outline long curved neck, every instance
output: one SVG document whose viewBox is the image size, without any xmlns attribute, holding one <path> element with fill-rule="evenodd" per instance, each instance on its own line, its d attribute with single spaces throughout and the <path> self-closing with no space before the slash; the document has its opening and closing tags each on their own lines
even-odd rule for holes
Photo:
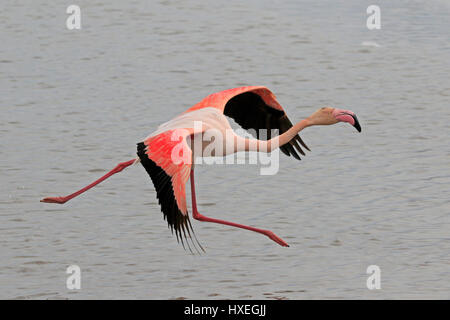
<svg viewBox="0 0 450 320">
<path fill-rule="evenodd" d="M 287 143 L 292 139 L 301 131 L 307 127 L 312 125 L 312 124 L 309 119 L 303 119 L 297 123 L 284 133 L 279 136 L 274 138 L 275 139 L 268 140 L 270 141 L 274 140 L 273 142 L 277 143 L 276 139 L 278 138 L 278 145 L 274 147 L 276 148 L 281 147 Z"/>
<path fill-rule="evenodd" d="M 282 134 L 278 136 L 266 141 L 262 140 L 252 140 L 246 139 L 245 147 L 246 151 L 253 151 L 270 152 L 286 144 L 293 138 L 301 131 L 307 127 L 313 125 L 309 118 L 308 119 L 304 119 L 300 121 L 294 125 L 288 130 Z"/>
</svg>

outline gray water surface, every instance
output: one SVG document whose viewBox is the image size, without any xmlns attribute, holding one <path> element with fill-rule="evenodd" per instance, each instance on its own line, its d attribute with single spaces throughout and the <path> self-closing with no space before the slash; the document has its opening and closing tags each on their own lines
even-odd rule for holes
<svg viewBox="0 0 450 320">
<path fill-rule="evenodd" d="M 81 1 L 75 3 L 81 7 L 82 30 L 66 29 L 67 1 L 3 1 L 0 16 L 0 298 L 29 299 L 229 299 L 317 299 L 321 298 L 384 299 L 450 298 L 450 149 L 449 145 L 450 113 L 450 5 L 448 1 L 380 1 L 382 29 L 369 31 L 366 26 L 368 1 L 167 1 Z M 291 245 L 284 249 L 258 233 L 192 220 L 195 233 L 207 251 L 201 256 L 185 251 L 168 229 L 160 211 L 152 183 L 141 165 L 130 168 L 63 206 L 38 202 L 42 197 L 68 194 L 98 178 L 118 163 L 135 157 L 135 144 L 158 126 L 213 92 L 245 85 L 264 85 L 272 90 L 294 123 L 323 106 L 343 107 L 357 112 L 363 129 L 361 135 L 348 125 L 308 128 L 301 135 L 312 151 L 300 161 L 282 155 L 277 175 L 261 176 L 257 165 L 204 165 L 196 168 L 197 195 L 201 214 L 272 230 Z M 66 267 L 76 263 L 82 271 L 82 290 L 66 289 Z M 376 264 L 381 270 L 381 290 L 367 290 L 367 266 Z"/>
</svg>

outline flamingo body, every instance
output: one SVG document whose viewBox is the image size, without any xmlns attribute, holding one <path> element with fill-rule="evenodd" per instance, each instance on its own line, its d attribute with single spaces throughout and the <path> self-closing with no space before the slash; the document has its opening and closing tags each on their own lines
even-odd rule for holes
<svg viewBox="0 0 450 320">
<path fill-rule="evenodd" d="M 302 147 L 309 150 L 298 134 L 304 128 L 315 125 L 328 125 L 340 122 L 348 122 L 361 132 L 358 120 L 352 111 L 332 108 L 321 108 L 309 117 L 293 125 L 271 91 L 264 86 L 247 86 L 213 93 L 173 119 L 160 125 L 154 132 L 137 144 L 137 158 L 129 161 L 120 163 L 112 170 L 96 181 L 74 193 L 64 197 L 46 197 L 41 202 L 64 203 L 86 191 L 114 174 L 135 163 L 141 162 L 153 182 L 163 215 L 172 231 L 184 245 L 183 238 L 192 240 L 193 232 L 188 214 L 185 188 L 187 181 L 191 180 L 192 215 L 196 220 L 227 225 L 253 231 L 265 235 L 282 246 L 289 245 L 271 231 L 204 216 L 197 211 L 194 178 L 194 163 L 195 158 L 204 156 L 206 145 L 202 143 L 199 149 L 193 143 L 196 137 L 203 135 L 209 130 L 219 130 L 225 147 L 213 156 L 223 156 L 240 151 L 262 151 L 269 152 L 279 147 L 282 152 L 299 160 L 301 155 L 305 155 Z M 256 144 L 251 144 L 252 140 L 241 137 L 233 132 L 227 117 L 231 118 L 243 128 L 256 130 Z M 271 138 L 271 129 L 278 129 L 279 135 Z M 266 130 L 267 136 L 260 136 L 260 129 Z"/>
<path fill-rule="evenodd" d="M 231 117 L 239 110 L 240 115 L 233 118 L 238 121 L 246 121 L 245 116 L 250 111 L 250 118 L 256 117 L 252 109 L 259 103 L 260 107 L 268 113 L 260 115 L 265 119 L 275 114 L 279 118 L 283 117 L 287 118 L 281 105 L 277 102 L 274 94 L 267 87 L 255 86 L 251 86 L 225 90 L 211 94 L 178 116 L 161 125 L 141 143 L 138 144 L 138 157 L 153 181 L 164 216 L 167 220 L 170 228 L 176 232 L 177 237 L 181 237 L 183 229 L 188 231 L 191 227 L 187 210 L 185 186 L 193 169 L 192 164 L 194 159 L 203 155 L 204 147 L 198 155 L 192 151 L 188 143 L 188 138 L 212 129 L 220 131 L 225 140 L 224 149 L 214 156 L 222 156 L 244 150 L 226 147 L 227 143 L 239 146 L 245 146 L 244 139 L 234 133 L 225 114 Z M 173 160 L 173 154 L 174 148 L 179 148 L 183 149 L 178 151 L 182 153 L 187 161 L 175 164 Z M 270 129 L 270 124 L 263 120 L 262 125 L 267 125 L 264 129 Z M 242 101 L 232 101 L 236 97 L 242 97 L 246 98 Z M 292 150 L 287 148 L 286 153 L 292 152 L 298 157 L 291 145 Z M 195 122 L 201 122 L 201 128 L 195 127 Z M 285 127 L 293 127 L 288 119 Z M 292 144 L 301 150 L 297 143 L 293 140 Z M 244 108 L 248 108 L 247 113 L 240 111 Z M 231 140 L 226 130 L 232 133 Z M 253 129 L 260 129 L 260 127 L 253 125 Z M 275 124 L 276 129 L 282 128 Z M 177 136 L 181 139 L 173 139 Z M 167 187 L 170 183 L 172 188 Z"/>
</svg>

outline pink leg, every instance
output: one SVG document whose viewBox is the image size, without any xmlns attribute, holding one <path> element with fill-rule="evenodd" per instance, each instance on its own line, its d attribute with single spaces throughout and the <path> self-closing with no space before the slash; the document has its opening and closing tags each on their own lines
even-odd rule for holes
<svg viewBox="0 0 450 320">
<path fill-rule="evenodd" d="M 112 170 L 105 175 L 100 178 L 92 183 L 76 192 L 64 197 L 47 197 L 41 200 L 39 201 L 41 202 L 52 203 L 57 203 L 62 204 L 83 193 L 116 173 L 120 172 L 125 168 L 131 165 L 135 162 L 135 159 L 129 161 L 120 163 Z"/>
<path fill-rule="evenodd" d="M 265 235 L 274 241 L 282 246 L 289 247 L 289 245 L 284 241 L 273 233 L 272 231 L 260 229 L 252 227 L 231 222 L 212 218 L 207 217 L 200 214 L 197 209 L 195 192 L 194 177 L 194 172 L 192 169 L 190 176 L 191 184 L 192 206 L 194 220 L 195 219 L 201 221 L 210 222 L 227 225 L 240 228 L 245 229 L 259 233 Z"/>
</svg>

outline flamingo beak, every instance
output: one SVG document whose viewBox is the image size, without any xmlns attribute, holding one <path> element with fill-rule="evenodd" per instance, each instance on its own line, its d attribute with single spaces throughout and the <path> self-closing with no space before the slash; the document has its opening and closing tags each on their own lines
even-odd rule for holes
<svg viewBox="0 0 450 320">
<path fill-rule="evenodd" d="M 351 125 L 355 127 L 358 132 L 361 132 L 361 126 L 357 117 L 354 112 L 353 112 L 349 110 L 345 110 L 336 108 L 333 110 L 333 114 L 336 120 L 338 121 L 350 123 Z"/>
<path fill-rule="evenodd" d="M 357 117 L 355 114 L 353 114 L 351 115 L 354 120 L 354 124 L 353 125 L 359 133 L 360 131 L 361 133 L 361 127 Z"/>
</svg>

